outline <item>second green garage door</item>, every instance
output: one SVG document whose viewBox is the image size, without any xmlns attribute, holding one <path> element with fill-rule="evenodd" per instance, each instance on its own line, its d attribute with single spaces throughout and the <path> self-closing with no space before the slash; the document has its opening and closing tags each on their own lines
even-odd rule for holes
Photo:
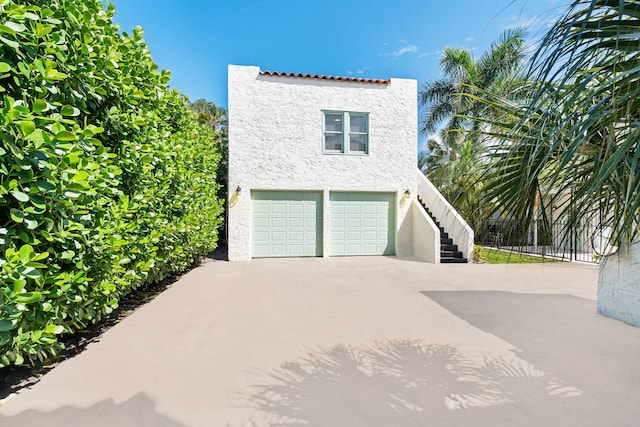
<svg viewBox="0 0 640 427">
<path fill-rule="evenodd" d="M 395 255 L 395 214 L 394 193 L 373 193 L 333 192 L 330 195 L 331 237 L 331 256 L 354 255 Z"/>
<path fill-rule="evenodd" d="M 322 256 L 322 192 L 286 191 L 252 191 L 251 196 L 252 201 L 253 257 L 287 257 Z"/>
</svg>

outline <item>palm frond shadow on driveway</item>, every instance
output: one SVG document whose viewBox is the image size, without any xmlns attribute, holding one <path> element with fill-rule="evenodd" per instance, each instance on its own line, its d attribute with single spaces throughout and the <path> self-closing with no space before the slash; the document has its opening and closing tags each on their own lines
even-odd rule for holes
<svg viewBox="0 0 640 427">
<path fill-rule="evenodd" d="M 486 361 L 487 365 L 501 380 L 502 385 L 512 393 L 519 395 L 515 403 L 524 411 L 534 409 L 536 416 L 549 417 L 550 425 L 557 425 L 552 416 L 563 418 L 568 413 L 582 425 L 635 425 L 640 414 L 637 403 L 640 396 L 640 372 L 636 355 L 640 352 L 640 330 L 597 314 L 595 301 L 565 294 L 532 294 L 498 291 L 428 291 L 422 293 L 456 316 L 481 330 L 513 345 L 516 356 L 543 374 L 545 398 L 536 394 L 540 389 L 523 388 L 517 373 L 499 372 L 510 366 L 501 362 Z M 569 425 L 579 425 L 572 421 Z"/>
<path fill-rule="evenodd" d="M 516 420 L 525 426 L 527 419 L 514 404 L 520 400 L 532 399 L 548 408 L 559 398 L 580 395 L 580 390 L 558 383 L 555 395 L 548 392 L 553 385 L 545 375 L 513 353 L 480 357 L 469 356 L 450 345 L 426 344 L 418 340 L 396 340 L 392 341 L 379 341 L 367 346 L 337 346 L 329 348 L 320 347 L 312 350 L 302 359 L 284 364 L 269 374 L 265 384 L 255 386 L 253 393 L 241 397 L 254 411 L 251 426 L 375 426 L 474 425 L 478 420 L 495 421 L 506 419 Z M 547 417 L 542 413 L 539 417 L 530 419 L 532 425 L 537 425 Z"/>
</svg>

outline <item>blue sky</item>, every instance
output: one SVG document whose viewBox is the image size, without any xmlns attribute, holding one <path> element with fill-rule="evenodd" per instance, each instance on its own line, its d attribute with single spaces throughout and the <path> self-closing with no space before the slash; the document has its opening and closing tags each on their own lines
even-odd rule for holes
<svg viewBox="0 0 640 427">
<path fill-rule="evenodd" d="M 137 24 L 145 29 L 145 38 L 156 64 L 172 72 L 171 84 L 193 100 L 205 98 L 227 108 L 227 64 L 259 66 L 262 70 L 386 79 L 394 77 L 417 79 L 420 88 L 424 82 L 440 78 L 439 61 L 442 49 L 448 45 L 472 49 L 478 56 L 507 29 L 519 26 L 529 28 L 530 43 L 534 44 L 563 12 L 571 0 L 461 0 L 449 2 L 430 0 L 357 1 L 345 0 L 326 0 L 322 2 L 273 0 L 114 0 L 117 13 L 115 20 L 123 31 L 131 31 Z M 425 148 L 426 136 L 420 135 L 418 143 L 421 150 Z"/>
<path fill-rule="evenodd" d="M 440 77 L 438 63 L 442 49 L 450 45 L 472 48 L 478 55 L 507 28 L 519 25 L 531 26 L 531 37 L 534 41 L 563 10 L 570 0 L 463 0 L 448 2 L 429 0 L 360 1 L 326 0 L 322 2 L 270 0 L 114 0 L 117 13 L 115 19 L 123 31 L 129 31 L 137 25 L 144 27 L 146 40 L 156 64 L 172 72 L 171 84 L 192 99 L 204 98 L 227 107 L 227 64 L 256 65 L 264 70 L 375 78 L 414 78 L 420 83 Z"/>
</svg>

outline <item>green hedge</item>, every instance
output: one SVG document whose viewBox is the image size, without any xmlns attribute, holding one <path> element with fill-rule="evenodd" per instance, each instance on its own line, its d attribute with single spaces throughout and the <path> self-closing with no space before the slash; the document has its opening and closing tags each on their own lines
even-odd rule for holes
<svg viewBox="0 0 640 427">
<path fill-rule="evenodd" d="M 91 325 L 117 307 L 120 298 L 138 287 L 187 268 L 216 247 L 222 204 L 216 197 L 216 174 L 220 157 L 213 142 L 220 136 L 198 123 L 179 94 L 168 87 L 169 72 L 159 72 L 148 51 L 138 27 L 130 36 L 113 24 L 114 7 L 105 7 L 101 0 L 48 0 L 34 1 L 0 0 L 0 211 L 0 367 L 12 364 L 33 364 L 53 356 L 62 346 L 57 337 Z"/>
</svg>

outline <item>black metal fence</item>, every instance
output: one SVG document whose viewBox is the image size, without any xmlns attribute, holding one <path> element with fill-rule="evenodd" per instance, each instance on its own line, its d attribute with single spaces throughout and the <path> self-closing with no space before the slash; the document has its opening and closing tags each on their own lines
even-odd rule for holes
<svg viewBox="0 0 640 427">
<path fill-rule="evenodd" d="M 560 258 L 565 260 L 598 263 L 599 257 L 594 251 L 592 243 L 592 237 L 595 231 L 595 227 L 588 224 L 581 224 L 580 229 L 567 232 L 565 223 L 559 223 L 553 224 L 550 230 L 543 228 L 541 222 L 535 220 L 530 227 L 524 227 L 521 223 L 511 220 L 498 219 L 484 221 L 475 234 L 477 244 L 523 253 L 528 253 Z"/>
</svg>

